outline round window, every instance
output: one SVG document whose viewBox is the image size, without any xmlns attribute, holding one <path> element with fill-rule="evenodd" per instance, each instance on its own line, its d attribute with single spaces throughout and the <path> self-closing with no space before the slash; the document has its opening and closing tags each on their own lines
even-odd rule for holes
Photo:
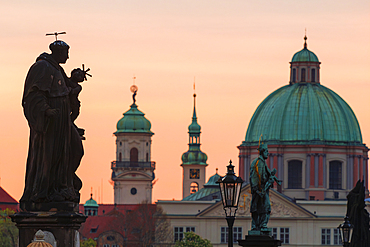
<svg viewBox="0 0 370 247">
<path fill-rule="evenodd" d="M 137 193 L 137 189 L 135 188 L 131 188 L 131 194 L 134 195 Z"/>
</svg>

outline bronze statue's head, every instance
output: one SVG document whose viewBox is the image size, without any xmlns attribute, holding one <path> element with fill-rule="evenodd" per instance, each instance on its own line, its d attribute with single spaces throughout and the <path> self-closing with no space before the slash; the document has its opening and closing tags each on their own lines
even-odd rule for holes
<svg viewBox="0 0 370 247">
<path fill-rule="evenodd" d="M 58 40 L 56 41 L 55 41 L 49 45 L 49 49 L 51 50 L 53 58 L 59 63 L 66 63 L 66 62 L 69 57 L 68 52 L 69 54 L 69 45 L 63 41 L 59 40 Z"/>
<path fill-rule="evenodd" d="M 267 159 L 268 157 L 268 149 L 267 144 L 260 144 L 258 148 L 256 149 L 258 150 L 260 155 L 262 155 L 264 159 Z"/>
</svg>

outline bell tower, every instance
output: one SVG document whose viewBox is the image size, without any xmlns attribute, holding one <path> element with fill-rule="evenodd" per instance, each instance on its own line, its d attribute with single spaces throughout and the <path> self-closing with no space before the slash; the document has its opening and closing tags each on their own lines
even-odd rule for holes
<svg viewBox="0 0 370 247">
<path fill-rule="evenodd" d="M 200 142 L 201 126 L 197 123 L 196 106 L 196 95 L 194 92 L 194 105 L 192 121 L 188 128 L 189 138 L 189 150 L 182 155 L 182 162 L 181 166 L 183 167 L 183 198 L 184 198 L 198 191 L 205 183 L 206 174 L 205 174 L 208 164 L 206 163 L 207 159 L 207 155 L 200 150 Z"/>
<path fill-rule="evenodd" d="M 130 89 L 133 94 L 133 103 L 128 111 L 123 114 L 124 116 L 117 122 L 117 131 L 113 133 L 116 137 L 116 160 L 112 162 L 111 166 L 112 172 L 112 179 L 114 183 L 114 204 L 136 204 L 144 202 L 152 203 L 152 182 L 155 177 L 154 171 L 155 169 L 155 162 L 151 161 L 151 138 L 154 133 L 151 130 L 151 122 L 144 117 L 145 114 L 139 110 L 135 99 L 138 89 L 136 85 L 132 85 Z"/>
</svg>

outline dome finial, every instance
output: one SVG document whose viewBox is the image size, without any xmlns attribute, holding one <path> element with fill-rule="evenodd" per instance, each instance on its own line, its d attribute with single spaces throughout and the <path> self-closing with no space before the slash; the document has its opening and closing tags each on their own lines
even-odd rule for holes
<svg viewBox="0 0 370 247">
<path fill-rule="evenodd" d="M 307 40 L 306 29 L 305 27 L 305 31 L 304 42 L 304 48 L 307 49 Z"/>
<path fill-rule="evenodd" d="M 138 88 L 135 84 L 135 81 L 136 77 L 134 74 L 133 79 L 133 84 L 130 88 L 130 90 L 133 94 L 133 104 L 135 104 L 136 100 L 135 98 L 138 90 Z"/>
</svg>

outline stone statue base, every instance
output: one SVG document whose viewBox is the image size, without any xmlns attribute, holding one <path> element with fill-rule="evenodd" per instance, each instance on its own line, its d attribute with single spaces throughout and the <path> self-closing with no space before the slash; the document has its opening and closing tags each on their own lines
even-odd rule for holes
<svg viewBox="0 0 370 247">
<path fill-rule="evenodd" d="M 80 228 L 81 224 L 85 222 L 87 217 L 83 215 L 76 212 L 21 212 L 15 214 L 11 216 L 13 222 L 15 222 L 19 230 L 19 247 L 27 247 L 27 245 L 31 243 L 34 238 L 35 233 L 39 230 L 50 232 L 53 236 L 58 247 L 75 247 L 79 246 L 79 236 L 78 229 Z"/>
<path fill-rule="evenodd" d="M 272 234 L 272 228 L 264 228 L 266 229 L 254 230 L 248 231 L 248 235 L 260 235 L 271 236 Z"/>
<path fill-rule="evenodd" d="M 281 241 L 279 240 L 275 240 L 272 236 L 266 235 L 246 235 L 244 240 L 238 240 L 239 246 L 250 247 L 274 247 L 281 246 Z M 256 232 L 258 231 L 254 231 L 252 232 Z"/>
<path fill-rule="evenodd" d="M 20 210 L 24 212 L 37 212 L 41 211 L 54 212 L 61 212 L 59 211 L 66 212 L 78 212 L 79 210 L 79 205 L 78 203 L 70 202 L 54 202 L 44 203 L 24 202 L 20 202 Z"/>
</svg>

